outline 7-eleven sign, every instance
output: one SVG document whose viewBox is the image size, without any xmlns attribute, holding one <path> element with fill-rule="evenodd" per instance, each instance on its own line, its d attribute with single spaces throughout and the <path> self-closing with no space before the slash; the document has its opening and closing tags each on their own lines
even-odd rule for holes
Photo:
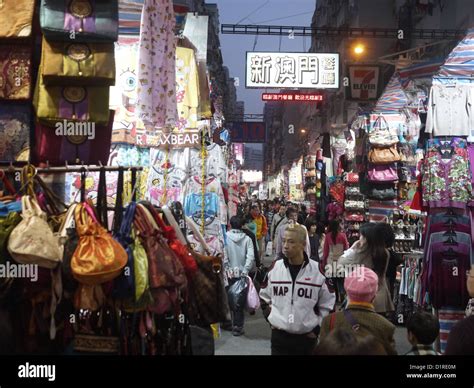
<svg viewBox="0 0 474 388">
<path fill-rule="evenodd" d="M 379 73 L 380 69 L 376 66 L 349 66 L 350 82 L 351 99 L 358 100 L 373 100 L 377 98 L 378 91 Z"/>
</svg>

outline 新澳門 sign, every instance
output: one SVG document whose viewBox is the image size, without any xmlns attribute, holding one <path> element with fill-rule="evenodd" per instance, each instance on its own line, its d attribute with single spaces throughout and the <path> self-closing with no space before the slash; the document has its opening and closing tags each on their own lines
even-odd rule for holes
<svg viewBox="0 0 474 388">
<path fill-rule="evenodd" d="M 339 54 L 335 53 L 299 53 L 277 52 L 247 52 L 246 63 L 246 88 L 296 88 L 300 89 L 305 88 L 318 89 L 335 88 L 339 88 Z"/>
<path fill-rule="evenodd" d="M 264 122 L 234 122 L 229 124 L 229 129 L 231 137 L 231 141 L 234 143 L 264 143 L 266 140 L 266 127 Z"/>
</svg>

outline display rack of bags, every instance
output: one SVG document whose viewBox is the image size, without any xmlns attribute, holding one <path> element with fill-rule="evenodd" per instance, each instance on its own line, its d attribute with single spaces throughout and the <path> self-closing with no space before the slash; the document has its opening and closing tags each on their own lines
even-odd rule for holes
<svg viewBox="0 0 474 388">
<path fill-rule="evenodd" d="M 344 221 L 343 225 L 349 242 L 351 244 L 359 239 L 360 234 L 359 231 L 360 227 L 367 219 L 366 215 L 367 205 L 366 197 L 361 192 L 359 184 L 359 174 L 354 172 L 349 172 L 344 175 L 343 181 L 344 185 L 345 198 L 344 205 L 344 213 L 343 217 Z"/>
</svg>

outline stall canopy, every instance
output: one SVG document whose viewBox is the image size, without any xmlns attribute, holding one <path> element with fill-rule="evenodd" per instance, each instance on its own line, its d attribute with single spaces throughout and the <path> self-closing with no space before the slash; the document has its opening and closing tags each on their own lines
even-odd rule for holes
<svg viewBox="0 0 474 388">
<path fill-rule="evenodd" d="M 380 113 L 397 113 L 408 105 L 408 100 L 406 95 L 401 84 L 398 72 L 395 72 L 384 90 L 375 107 L 375 112 Z"/>
<path fill-rule="evenodd" d="M 139 35 L 140 31 L 140 23 L 144 0 L 135 0 L 131 1 L 123 0 L 119 0 L 119 35 Z"/>
<path fill-rule="evenodd" d="M 126 35 L 139 36 L 142 10 L 143 8 L 144 0 L 119 0 L 119 35 Z M 181 4 L 179 1 L 175 1 L 173 7 L 176 19 L 176 29 L 177 33 L 183 29 L 187 12 L 189 11 L 189 7 L 185 3 Z"/>
<path fill-rule="evenodd" d="M 437 75 L 433 77 L 433 83 L 444 84 L 453 82 L 453 79 L 457 83 L 471 83 L 474 79 L 474 29 L 472 28 L 468 30 L 466 35 L 451 52 L 445 62 L 441 67 Z"/>
</svg>

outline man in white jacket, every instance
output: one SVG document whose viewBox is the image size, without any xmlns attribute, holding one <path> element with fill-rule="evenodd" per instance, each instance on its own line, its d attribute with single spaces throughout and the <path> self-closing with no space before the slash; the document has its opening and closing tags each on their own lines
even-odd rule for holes
<svg viewBox="0 0 474 388">
<path fill-rule="evenodd" d="M 326 316 L 333 310 L 335 302 L 335 294 L 328 289 L 325 276 L 321 273 L 317 262 L 310 260 L 304 251 L 306 243 L 307 231 L 300 224 L 288 225 L 284 233 L 282 252 L 278 260 L 274 262 L 268 274 L 267 282 L 260 291 L 260 297 L 262 301 L 262 308 L 272 328 L 271 346 L 273 355 L 311 355 L 314 348 L 322 320 Z"/>
<path fill-rule="evenodd" d="M 255 259 L 252 239 L 242 232 L 242 221 L 238 216 L 234 216 L 230 219 L 231 229 L 227 234 L 226 254 L 227 258 L 225 265 L 226 274 L 229 281 L 229 287 L 237 281 L 243 277 L 247 277 L 249 273 L 255 266 Z M 244 324 L 244 306 L 239 306 L 238 310 L 232 311 L 233 329 L 233 335 L 238 336 L 244 334 L 243 328 Z"/>
</svg>

